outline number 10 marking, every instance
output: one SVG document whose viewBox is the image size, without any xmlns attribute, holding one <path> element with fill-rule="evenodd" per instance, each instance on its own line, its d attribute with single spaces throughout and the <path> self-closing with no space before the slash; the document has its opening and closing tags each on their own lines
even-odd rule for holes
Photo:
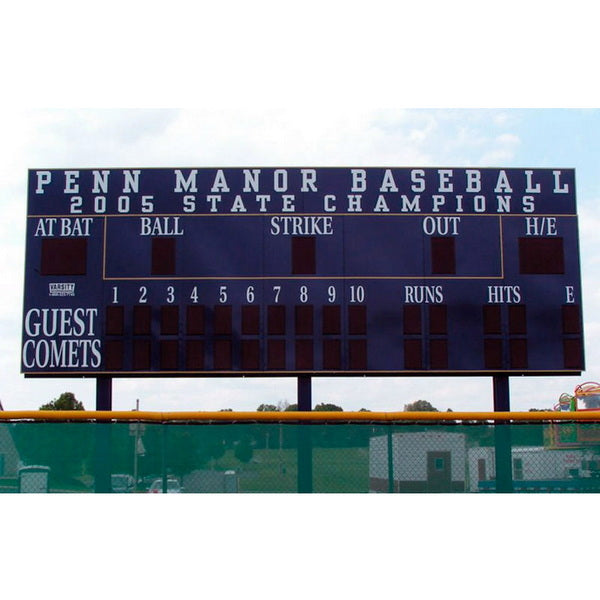
<svg viewBox="0 0 600 600">
<path fill-rule="evenodd" d="M 360 303 L 364 302 L 365 294 L 364 288 L 361 284 L 356 286 L 352 285 L 350 288 L 350 303 Z"/>
</svg>

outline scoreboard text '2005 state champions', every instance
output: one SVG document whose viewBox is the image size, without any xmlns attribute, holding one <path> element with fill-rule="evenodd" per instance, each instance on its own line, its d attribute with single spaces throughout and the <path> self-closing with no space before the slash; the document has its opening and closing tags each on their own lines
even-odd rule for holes
<svg viewBox="0 0 600 600">
<path fill-rule="evenodd" d="M 579 374 L 584 367 L 581 291 L 574 169 L 432 168 L 333 168 L 32 169 L 29 173 L 22 368 L 25 375 L 314 375 L 389 374 Z"/>
</svg>

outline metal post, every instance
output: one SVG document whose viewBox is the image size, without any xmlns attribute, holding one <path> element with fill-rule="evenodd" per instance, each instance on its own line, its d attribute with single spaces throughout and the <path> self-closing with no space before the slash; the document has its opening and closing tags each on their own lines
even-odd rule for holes
<svg viewBox="0 0 600 600">
<path fill-rule="evenodd" d="M 312 425 L 308 424 L 298 423 L 298 471 L 297 480 L 299 493 L 312 493 L 313 489 L 312 456 L 312 450 L 311 429 Z M 297 397 L 298 411 L 312 411 L 312 399 L 311 376 L 298 376 Z"/>
<path fill-rule="evenodd" d="M 393 456 L 393 439 L 391 426 L 392 425 L 388 426 L 387 439 L 388 470 L 388 492 L 393 494 L 394 490 L 394 479 Z"/>
<path fill-rule="evenodd" d="M 493 389 L 494 411 L 499 412 L 510 411 L 510 401 L 509 380 L 508 375 L 497 375 L 493 377 Z"/>
<path fill-rule="evenodd" d="M 512 452 L 510 423 L 503 421 L 496 421 L 494 426 L 495 448 L 496 476 L 496 493 L 510 493 L 513 491 L 512 468 Z M 494 412 L 510 412 L 510 403 L 509 380 L 508 375 L 495 375 L 493 380 Z"/>
<path fill-rule="evenodd" d="M 167 459 L 166 455 L 167 447 L 167 442 L 166 438 L 168 429 L 166 423 L 163 423 L 161 430 L 161 461 L 162 483 L 162 490 L 165 495 L 168 491 L 168 486 L 167 482 L 168 478 L 167 469 Z"/>
<path fill-rule="evenodd" d="M 133 468 L 133 474 L 134 482 L 133 493 L 137 492 L 138 484 L 138 445 L 140 437 L 140 424 L 141 423 L 137 422 L 133 424 L 135 428 L 134 443 L 134 455 L 133 459 L 134 463 Z M 135 411 L 139 411 L 139 399 L 136 399 L 136 406 Z"/>
<path fill-rule="evenodd" d="M 299 376 L 298 379 L 297 389 L 297 393 L 298 411 L 312 411 L 312 397 L 311 376 Z"/>
<path fill-rule="evenodd" d="M 108 493 L 112 491 L 111 486 L 111 423 L 96 423 L 95 466 L 95 476 L 94 480 L 96 493 Z M 96 410 L 101 411 L 108 411 L 112 410 L 112 378 L 105 376 L 96 377 Z"/>
<path fill-rule="evenodd" d="M 96 378 L 96 411 L 108 411 L 112 410 L 112 378 L 108 376 L 100 376 Z"/>
</svg>

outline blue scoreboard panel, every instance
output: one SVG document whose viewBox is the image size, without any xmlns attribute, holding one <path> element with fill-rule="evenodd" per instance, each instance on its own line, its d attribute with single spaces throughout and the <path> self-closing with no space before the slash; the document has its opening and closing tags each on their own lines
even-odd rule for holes
<svg viewBox="0 0 600 600">
<path fill-rule="evenodd" d="M 452 168 L 269 168 L 30 169 L 29 173 L 22 358 L 22 371 L 29 376 L 335 375 L 510 374 L 579 374 L 584 368 L 581 290 L 574 169 Z"/>
</svg>

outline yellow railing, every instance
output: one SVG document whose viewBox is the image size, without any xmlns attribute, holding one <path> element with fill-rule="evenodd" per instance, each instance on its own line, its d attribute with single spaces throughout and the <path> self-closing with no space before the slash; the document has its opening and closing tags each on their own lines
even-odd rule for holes
<svg viewBox="0 0 600 600">
<path fill-rule="evenodd" d="M 600 411 L 582 411 L 488 412 L 371 412 L 313 411 L 264 412 L 248 411 L 239 412 L 225 411 L 170 411 L 166 412 L 142 411 L 55 411 L 26 410 L 22 411 L 0 411 L 0 422 L 13 421 L 82 421 L 104 421 L 185 422 L 295 422 L 303 421 L 318 422 L 402 422 L 492 421 L 536 422 L 569 421 L 600 422 Z"/>
</svg>

